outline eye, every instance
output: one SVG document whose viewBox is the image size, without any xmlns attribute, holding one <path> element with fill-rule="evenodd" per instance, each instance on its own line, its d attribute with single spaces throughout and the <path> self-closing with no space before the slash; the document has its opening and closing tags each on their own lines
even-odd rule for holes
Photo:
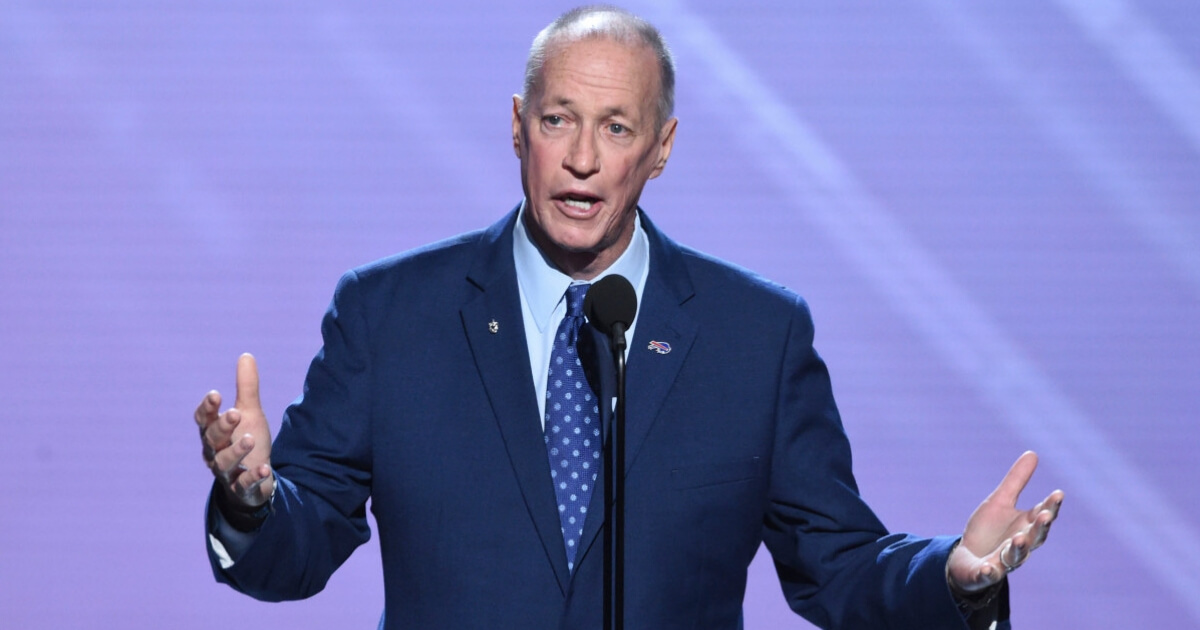
<svg viewBox="0 0 1200 630">
<path fill-rule="evenodd" d="M 548 115 L 543 117 L 543 123 L 549 126 L 555 127 L 559 126 L 563 124 L 564 120 L 561 116 L 557 115 Z"/>
<path fill-rule="evenodd" d="M 608 128 L 609 132 L 615 135 L 623 135 L 628 133 L 628 128 L 621 124 L 617 123 L 609 123 Z"/>
</svg>

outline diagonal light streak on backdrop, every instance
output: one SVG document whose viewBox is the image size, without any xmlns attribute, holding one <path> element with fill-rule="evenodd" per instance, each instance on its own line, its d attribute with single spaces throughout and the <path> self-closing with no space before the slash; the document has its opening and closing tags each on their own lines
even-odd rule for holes
<svg viewBox="0 0 1200 630">
<path fill-rule="evenodd" d="M 1084 122 L 1088 119 L 1046 82 L 1035 69 L 1024 68 L 975 20 L 970 17 L 960 3 L 944 0 L 924 0 L 932 14 L 943 23 L 946 33 L 972 52 L 991 79 L 1001 85 L 1004 94 L 1014 98 L 1040 130 L 1052 139 L 1086 178 L 1090 186 L 1108 201 L 1107 207 L 1132 226 L 1171 263 L 1194 288 L 1200 289 L 1200 244 L 1185 220 L 1170 209 L 1170 205 L 1157 190 L 1147 185 L 1126 156 L 1129 152 L 1114 148 Z"/>
<path fill-rule="evenodd" d="M 1190 69 L 1185 57 L 1145 18 L 1132 6 L 1122 0 L 1058 0 L 1056 4 L 1099 46 L 1109 53 L 1121 69 L 1182 133 L 1196 152 L 1200 154 L 1200 76 Z"/>
<path fill-rule="evenodd" d="M 418 139 L 415 143 L 428 157 L 443 162 L 445 172 L 470 174 L 469 178 L 456 189 L 458 203 L 478 211 L 482 217 L 493 217 L 497 209 L 505 209 L 505 198 L 519 199 L 511 183 L 511 172 L 496 169 L 494 162 L 486 160 L 487 152 L 482 151 L 477 141 L 463 136 L 459 126 L 445 122 L 445 113 L 439 110 L 437 95 L 424 88 L 408 69 L 411 64 L 390 54 L 371 37 L 367 30 L 343 12 L 327 9 L 314 15 L 313 27 L 316 36 L 337 59 L 346 75 L 355 81 L 378 110 L 384 114 L 396 127 L 415 135 Z"/>
<path fill-rule="evenodd" d="M 1163 493 L 1135 467 L 1053 383 L 904 231 L 883 205 L 872 197 L 835 155 L 738 57 L 705 22 L 676 0 L 651 0 L 655 21 L 672 26 L 674 47 L 702 62 L 724 96 L 736 105 L 723 110 L 740 114 L 735 123 L 745 147 L 789 194 L 798 208 L 836 242 L 861 271 L 958 374 L 981 394 L 1013 428 L 1067 478 L 1069 491 L 1101 518 L 1119 543 L 1127 546 L 1196 621 L 1200 621 L 1200 581 L 1191 568 L 1200 565 L 1200 539 Z"/>
</svg>

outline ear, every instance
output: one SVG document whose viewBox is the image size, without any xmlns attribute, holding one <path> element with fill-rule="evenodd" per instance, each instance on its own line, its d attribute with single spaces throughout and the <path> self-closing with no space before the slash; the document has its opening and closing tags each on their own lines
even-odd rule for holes
<svg viewBox="0 0 1200 630">
<path fill-rule="evenodd" d="M 521 109 L 522 101 L 521 96 L 513 94 L 512 122 L 512 137 L 514 154 L 519 158 L 521 157 L 522 135 Z"/>
<path fill-rule="evenodd" d="M 678 120 L 672 116 L 664 125 L 659 135 L 658 159 L 650 175 L 651 179 L 660 175 L 664 169 L 672 149 Z"/>
</svg>

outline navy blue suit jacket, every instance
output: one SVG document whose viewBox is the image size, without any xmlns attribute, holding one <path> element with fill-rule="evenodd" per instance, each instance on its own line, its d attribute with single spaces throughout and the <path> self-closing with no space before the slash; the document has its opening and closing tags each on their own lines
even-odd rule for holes
<svg viewBox="0 0 1200 630">
<path fill-rule="evenodd" d="M 228 571 L 213 563 L 218 579 L 264 600 L 303 598 L 320 591 L 333 571 L 370 535 L 364 515 L 368 496 L 378 524 L 385 582 L 387 628 L 454 629 L 593 629 L 601 625 L 603 486 L 593 494 L 574 576 L 568 572 L 529 364 L 512 249 L 513 212 L 488 229 L 354 269 L 342 278 L 322 325 L 324 346 L 310 365 L 302 397 L 288 409 L 271 455 L 279 480 L 273 511 L 247 553 Z M 650 246 L 650 269 L 628 357 L 626 627 L 635 630 L 737 628 L 750 560 L 763 540 L 771 551 L 790 606 L 820 626 L 845 628 L 965 628 L 943 576 L 952 538 L 921 539 L 888 533 L 857 493 L 848 441 L 838 418 L 825 365 L 812 348 L 813 324 L 803 299 L 776 284 L 671 242 L 643 215 Z M 648 350 L 650 340 L 669 343 L 667 355 Z"/>
</svg>

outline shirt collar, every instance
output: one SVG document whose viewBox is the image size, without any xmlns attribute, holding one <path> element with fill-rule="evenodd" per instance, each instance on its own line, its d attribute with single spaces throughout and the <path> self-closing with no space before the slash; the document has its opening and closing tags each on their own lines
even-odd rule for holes
<svg viewBox="0 0 1200 630">
<path fill-rule="evenodd" d="M 514 229 L 513 241 L 515 267 L 521 292 L 540 332 L 545 332 L 552 315 L 570 285 L 580 283 L 557 269 L 530 238 L 524 224 L 524 217 L 527 202 L 523 202 Z M 618 274 L 630 280 L 638 294 L 639 303 L 641 298 L 640 294 L 648 268 L 649 256 L 648 239 L 642 227 L 639 214 L 635 214 L 634 232 L 630 244 L 616 261 L 590 282 L 594 283 L 607 275 Z"/>
</svg>

